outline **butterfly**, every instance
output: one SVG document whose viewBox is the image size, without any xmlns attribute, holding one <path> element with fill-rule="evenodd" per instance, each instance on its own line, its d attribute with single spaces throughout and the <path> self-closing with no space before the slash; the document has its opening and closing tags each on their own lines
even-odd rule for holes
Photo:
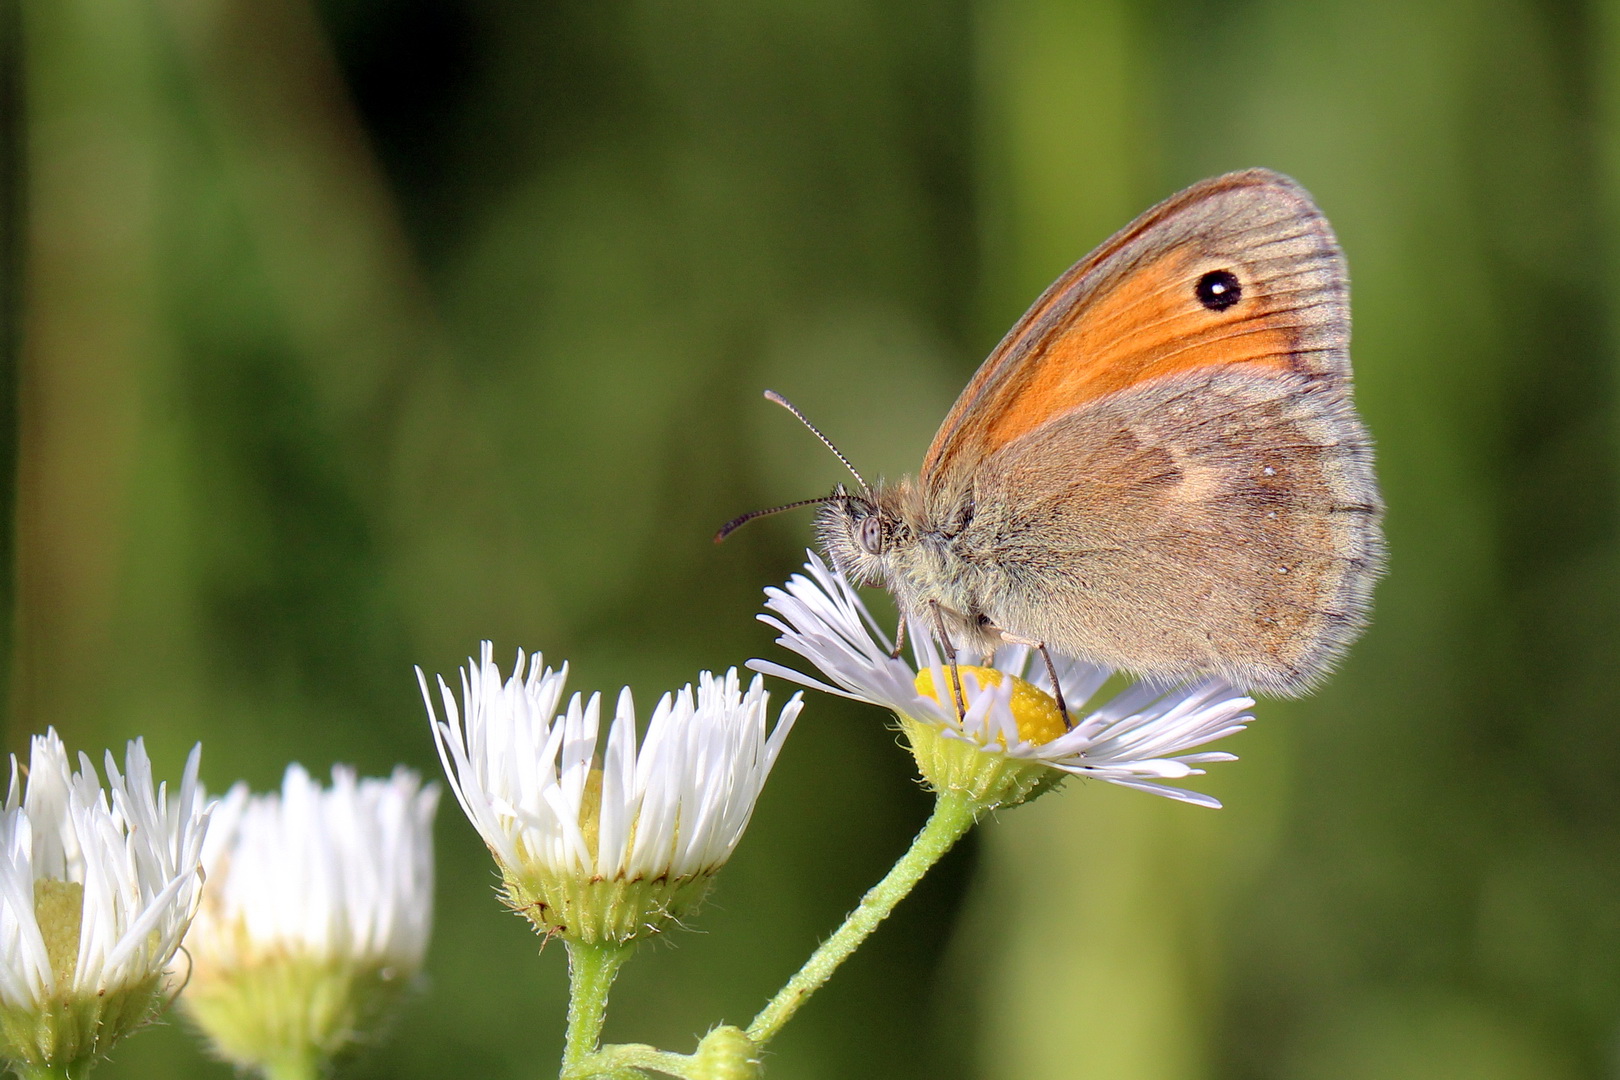
<svg viewBox="0 0 1620 1080">
<path fill-rule="evenodd" d="M 996 346 L 945 418 L 916 475 L 890 485 L 843 487 L 822 499 L 816 533 L 831 562 L 854 581 L 886 586 L 906 618 L 936 634 L 945 647 L 990 651 L 1009 641 L 1057 652 L 1164 682 L 1214 675 L 1245 691 L 1297 696 L 1320 682 L 1363 629 L 1385 553 L 1371 441 L 1352 404 L 1348 274 L 1332 228 L 1304 188 L 1279 173 L 1257 168 L 1204 180 L 1151 208 L 1059 277 Z"/>
</svg>

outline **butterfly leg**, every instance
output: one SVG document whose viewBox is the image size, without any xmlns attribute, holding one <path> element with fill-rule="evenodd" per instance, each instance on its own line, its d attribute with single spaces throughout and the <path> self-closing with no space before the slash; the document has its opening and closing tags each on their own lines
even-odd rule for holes
<svg viewBox="0 0 1620 1080">
<path fill-rule="evenodd" d="M 937 600 L 930 602 L 936 632 L 947 655 L 950 669 L 954 699 L 957 708 L 959 720 L 965 720 L 966 708 L 960 673 L 956 659 L 956 651 L 950 640 L 944 620 L 941 606 Z"/>
<path fill-rule="evenodd" d="M 895 645 L 889 654 L 890 659 L 898 659 L 901 655 L 905 644 L 907 629 L 907 618 L 902 614 L 898 625 Z"/>
<path fill-rule="evenodd" d="M 1054 664 L 1045 642 L 1024 638 L 998 628 L 993 628 L 1005 643 L 1037 649 L 1044 663 L 1053 689 L 1053 695 L 1067 730 L 1073 727 Z"/>
</svg>

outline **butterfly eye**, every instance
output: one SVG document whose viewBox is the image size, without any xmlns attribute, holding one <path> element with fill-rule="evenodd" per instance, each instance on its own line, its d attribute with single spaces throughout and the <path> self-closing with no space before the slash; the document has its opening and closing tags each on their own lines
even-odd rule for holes
<svg viewBox="0 0 1620 1080">
<path fill-rule="evenodd" d="M 858 536 L 858 540 L 862 548 L 872 555 L 879 555 L 882 550 L 882 531 L 880 519 L 876 515 L 865 518 L 860 524 Z"/>
<path fill-rule="evenodd" d="M 1222 269 L 1205 273 L 1196 284 L 1194 291 L 1197 298 L 1204 307 L 1212 311 L 1223 311 L 1233 306 L 1241 299 L 1242 289 L 1237 277 L 1231 271 Z"/>
</svg>

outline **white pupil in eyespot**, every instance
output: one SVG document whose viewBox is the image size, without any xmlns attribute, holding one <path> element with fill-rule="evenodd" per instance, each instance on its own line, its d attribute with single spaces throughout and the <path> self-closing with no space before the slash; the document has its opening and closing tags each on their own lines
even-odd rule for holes
<svg viewBox="0 0 1620 1080">
<path fill-rule="evenodd" d="M 870 554 L 878 554 L 880 550 L 881 530 L 879 520 L 875 517 L 869 517 L 861 523 L 859 539 L 861 544 Z"/>
</svg>

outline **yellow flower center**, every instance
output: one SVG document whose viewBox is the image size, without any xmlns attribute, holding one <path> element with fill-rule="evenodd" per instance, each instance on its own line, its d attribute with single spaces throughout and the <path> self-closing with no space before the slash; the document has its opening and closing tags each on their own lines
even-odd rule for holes
<svg viewBox="0 0 1620 1080">
<path fill-rule="evenodd" d="M 997 687 L 1009 679 L 1012 687 L 1009 705 L 1021 738 L 1039 746 L 1066 733 L 1069 729 L 1054 697 L 1027 681 L 994 668 L 974 665 L 958 665 L 957 669 L 962 679 L 962 689 L 969 705 L 976 694 L 974 683 L 980 688 Z M 944 669 L 944 695 L 936 691 L 933 668 L 925 668 L 917 674 L 915 684 L 918 692 L 939 702 L 954 712 L 955 707 L 949 667 Z"/>
<path fill-rule="evenodd" d="M 579 816 L 579 822 L 590 858 L 594 864 L 599 852 L 601 808 L 604 774 L 603 770 L 598 766 L 591 769 L 587 777 L 585 790 L 582 794 Z"/>
<path fill-rule="evenodd" d="M 79 952 L 83 914 L 84 884 L 43 878 L 34 881 L 35 915 L 46 949 L 58 990 L 66 990 L 72 986 Z"/>
</svg>

